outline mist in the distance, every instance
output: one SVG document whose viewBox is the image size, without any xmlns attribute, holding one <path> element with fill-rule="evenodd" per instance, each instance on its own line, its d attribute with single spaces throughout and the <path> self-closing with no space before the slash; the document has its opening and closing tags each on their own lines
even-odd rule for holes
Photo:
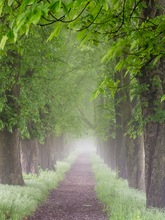
<svg viewBox="0 0 165 220">
<path fill-rule="evenodd" d="M 76 140 L 75 143 L 76 149 L 80 151 L 84 151 L 87 152 L 85 151 L 95 152 L 96 150 L 96 146 L 95 139 L 92 137 L 83 137 L 81 138 Z"/>
</svg>

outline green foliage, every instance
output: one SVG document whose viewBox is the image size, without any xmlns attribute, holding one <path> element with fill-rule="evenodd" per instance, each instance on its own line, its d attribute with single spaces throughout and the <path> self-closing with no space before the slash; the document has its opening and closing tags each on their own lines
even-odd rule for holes
<svg viewBox="0 0 165 220">
<path fill-rule="evenodd" d="M 130 137 L 134 139 L 139 135 L 142 135 L 143 131 L 143 126 L 144 120 L 143 122 L 142 117 L 141 106 L 139 105 L 135 107 L 132 111 L 132 116 L 128 123 L 128 128 L 126 134 L 130 136 L 128 137 Z"/>
<path fill-rule="evenodd" d="M 163 47 L 165 39 L 162 35 L 164 32 L 164 22 L 165 16 L 163 15 L 157 16 L 153 18 L 149 18 L 142 20 L 140 18 L 141 10 L 146 7 L 145 3 L 139 1 L 136 5 L 132 0 L 120 2 L 119 0 L 110 2 L 106 0 L 98 1 L 93 0 L 89 2 L 76 0 L 77 1 L 55 1 L 51 2 L 47 1 L 23 0 L 20 4 L 11 0 L 7 2 L 1 0 L 0 11 L 2 16 L 11 15 L 4 19 L 9 22 L 10 29 L 4 32 L 4 37 L 2 34 L 1 49 L 5 45 L 9 31 L 13 30 L 13 36 L 15 40 L 21 35 L 27 33 L 32 26 L 40 23 L 43 25 L 55 24 L 55 31 L 52 32 L 50 39 L 54 36 L 58 35 L 60 29 L 59 22 L 69 26 L 69 28 L 80 31 L 81 39 L 92 41 L 99 41 L 103 36 L 105 40 L 114 39 L 109 51 L 105 56 L 104 59 L 110 60 L 116 57 L 121 57 L 124 53 L 125 57 L 120 62 L 120 68 L 124 68 L 127 67 L 128 71 L 132 71 L 136 74 L 140 69 L 147 62 L 153 57 L 155 58 L 153 64 L 155 65 L 164 53 L 164 47 Z M 17 7 L 17 10 L 12 9 L 13 6 Z M 12 38 L 10 34 L 10 38 Z"/>
<path fill-rule="evenodd" d="M 108 89 L 111 93 L 112 97 L 114 98 L 116 92 L 118 87 L 118 83 L 121 81 L 118 81 L 116 82 L 108 77 L 106 77 L 100 84 L 99 86 L 98 84 L 98 89 L 93 93 L 93 97 L 94 99 L 97 98 L 100 93 L 103 94 L 106 92 L 104 91 Z"/>
<path fill-rule="evenodd" d="M 109 219 L 114 220 L 129 220 L 127 219 L 134 220 L 162 220 L 165 218 L 165 214 L 163 210 L 162 211 L 157 209 L 146 209 L 145 202 L 145 195 L 144 193 L 128 187 L 128 185 L 127 181 L 117 178 L 117 174 L 113 171 L 112 171 L 105 165 L 101 159 L 96 156 L 95 156 L 93 160 L 93 169 L 95 173 L 96 181 L 96 191 L 98 198 L 102 201 L 105 206 L 105 211 L 107 212 Z"/>
<path fill-rule="evenodd" d="M 163 102 L 165 99 L 165 93 L 161 98 L 161 102 Z"/>
<path fill-rule="evenodd" d="M 28 36 L 24 36 L 15 46 L 12 46 L 12 52 L 10 52 L 10 47 L 6 47 L 6 54 L 3 55 L 0 61 L 2 66 L 1 71 L 1 93 L 0 108 L 1 120 L 0 127 L 2 131 L 5 127 L 12 132 L 13 127 L 18 127 L 22 137 L 29 138 L 37 138 L 42 142 L 44 139 L 47 132 L 54 132 L 59 136 L 63 131 L 79 134 L 83 131 L 86 126 L 82 120 L 78 111 L 77 110 L 84 102 L 88 100 L 86 90 L 87 89 L 92 91 L 94 83 L 91 74 L 96 74 L 91 63 L 93 58 L 94 50 L 88 47 L 88 48 L 79 47 L 74 35 L 67 36 L 65 31 L 61 32 L 61 36 L 55 40 L 57 41 L 47 42 L 45 40 L 49 37 L 50 27 L 46 27 L 44 28 L 33 28 Z M 19 89 L 19 93 L 16 98 L 14 91 L 17 86 Z"/>
</svg>

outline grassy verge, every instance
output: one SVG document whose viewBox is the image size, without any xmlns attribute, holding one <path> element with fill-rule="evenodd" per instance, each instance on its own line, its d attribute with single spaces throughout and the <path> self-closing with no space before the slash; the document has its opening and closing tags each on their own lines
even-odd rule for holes
<svg viewBox="0 0 165 220">
<path fill-rule="evenodd" d="M 99 157 L 95 156 L 94 155 L 93 162 L 93 170 L 95 174 L 96 180 L 96 192 L 98 197 L 102 202 L 105 205 L 105 209 L 107 213 L 110 220 L 165 220 L 165 213 L 163 210 L 153 209 L 146 209 L 145 206 L 145 195 L 143 192 L 139 192 L 139 191 L 128 187 L 127 181 L 117 178 L 116 173 L 110 170 L 103 162 Z"/>
<path fill-rule="evenodd" d="M 57 162 L 56 169 L 56 171 L 43 171 L 41 170 L 39 175 L 24 175 L 24 179 L 26 184 L 26 186 L 22 187 L 18 186 L 0 185 L 0 220 L 21 220 L 27 216 L 34 212 L 34 211 L 41 202 L 43 202 L 46 197 L 47 197 L 50 190 L 56 188 L 61 180 L 63 180 L 65 172 L 67 172 L 69 169 L 76 156 L 76 154 L 72 154 L 72 155 L 68 157 L 65 161 L 61 162 Z"/>
</svg>

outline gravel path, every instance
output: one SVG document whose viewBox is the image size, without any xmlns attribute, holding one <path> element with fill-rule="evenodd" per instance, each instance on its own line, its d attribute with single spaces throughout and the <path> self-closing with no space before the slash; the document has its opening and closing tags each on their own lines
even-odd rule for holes
<svg viewBox="0 0 165 220">
<path fill-rule="evenodd" d="M 77 159 L 72 166 L 70 170 L 66 175 L 64 179 L 61 183 L 57 189 L 53 190 L 43 205 L 38 208 L 32 217 L 30 217 L 26 220 L 107 220 L 106 214 L 102 212 L 103 208 L 101 203 L 97 200 L 94 188 L 95 183 L 94 178 L 92 171 L 90 158 L 90 154 L 81 154 Z"/>
</svg>

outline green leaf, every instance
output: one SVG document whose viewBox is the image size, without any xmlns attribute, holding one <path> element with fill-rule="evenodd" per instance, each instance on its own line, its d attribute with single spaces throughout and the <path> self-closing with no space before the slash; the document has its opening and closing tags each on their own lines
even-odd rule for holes
<svg viewBox="0 0 165 220">
<path fill-rule="evenodd" d="M 4 105 L 1 101 L 0 104 L 0 112 L 2 112 Z"/>
<path fill-rule="evenodd" d="M 7 35 L 8 38 L 10 39 L 14 39 L 14 35 L 13 30 L 10 30 Z"/>
<path fill-rule="evenodd" d="M 3 50 L 6 43 L 8 39 L 8 36 L 6 35 L 4 35 L 1 40 L 0 45 L 0 49 L 2 49 Z"/>
<path fill-rule="evenodd" d="M 165 99 L 165 93 L 161 98 L 161 102 L 163 102 Z"/>
<path fill-rule="evenodd" d="M 4 0 L 1 0 L 0 5 L 0 14 L 1 16 L 2 12 L 4 4 Z"/>
<path fill-rule="evenodd" d="M 3 130 L 4 126 L 3 122 L 4 121 L 0 120 L 0 130 Z"/>
<path fill-rule="evenodd" d="M 107 12 L 109 8 L 107 0 L 102 0 L 103 7 Z"/>
<path fill-rule="evenodd" d="M 8 0 L 8 5 L 11 6 L 14 1 L 15 0 Z"/>
<path fill-rule="evenodd" d="M 41 10 L 39 10 L 35 9 L 31 15 L 30 19 L 30 23 L 32 23 L 36 25 L 39 21 L 41 17 Z"/>
<path fill-rule="evenodd" d="M 123 68 L 124 60 L 120 60 L 117 64 L 115 68 L 116 71 L 119 71 Z"/>
<path fill-rule="evenodd" d="M 25 27 L 24 25 L 25 25 L 29 24 L 27 22 L 29 18 L 29 16 L 31 13 L 31 11 L 30 10 L 26 10 L 26 11 L 20 14 L 17 19 L 16 24 L 16 25 L 13 30 L 15 38 L 16 40 L 17 36 L 18 33 L 22 27 Z M 26 27 L 27 29 L 28 27 L 29 26 Z"/>
<path fill-rule="evenodd" d="M 113 7 L 113 9 L 116 10 L 120 7 L 119 6 L 120 1 L 116 0 L 114 0 L 112 1 Z"/>
<path fill-rule="evenodd" d="M 107 51 L 107 55 L 106 53 L 102 59 L 101 58 L 101 63 L 107 62 L 107 63 L 115 56 L 116 52 L 116 48 L 112 45 L 108 52 Z"/>
<path fill-rule="evenodd" d="M 64 14 L 68 15 L 68 9 L 64 3 L 62 1 L 62 5 L 64 13 Z"/>
<path fill-rule="evenodd" d="M 59 11 L 61 7 L 61 1 L 56 1 L 55 3 L 51 4 L 50 9 L 50 11 L 54 13 Z"/>
<path fill-rule="evenodd" d="M 162 56 L 163 55 L 160 55 L 156 57 L 153 62 L 153 65 L 155 65 L 159 60 Z"/>
<path fill-rule="evenodd" d="M 34 4 L 34 0 L 24 0 L 21 5 L 19 9 L 21 10 L 19 11 L 22 11 L 26 9 L 26 6 L 32 3 Z"/>
<path fill-rule="evenodd" d="M 130 50 L 132 51 L 133 50 L 137 48 L 138 46 L 138 41 L 136 40 L 134 40 L 131 44 Z"/>
<path fill-rule="evenodd" d="M 103 89 L 102 92 L 100 88 L 98 88 L 92 95 L 91 100 L 97 99 L 96 98 L 100 95 L 98 94 L 103 93 Z"/>
<path fill-rule="evenodd" d="M 51 34 L 47 40 L 47 41 L 51 41 L 53 38 L 58 36 L 60 32 L 61 28 L 61 27 L 60 23 L 59 23 Z"/>
</svg>

